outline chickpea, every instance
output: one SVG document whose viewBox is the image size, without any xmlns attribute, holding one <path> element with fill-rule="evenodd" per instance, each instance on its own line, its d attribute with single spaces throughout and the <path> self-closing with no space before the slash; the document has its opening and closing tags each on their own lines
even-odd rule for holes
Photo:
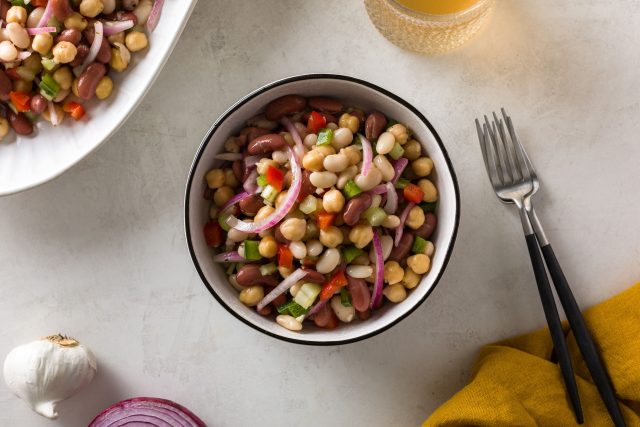
<svg viewBox="0 0 640 427">
<path fill-rule="evenodd" d="M 372 241 L 373 237 L 373 230 L 371 226 L 363 224 L 358 224 L 352 228 L 349 234 L 349 239 L 357 248 L 362 249 Z"/>
<path fill-rule="evenodd" d="M 389 301 L 394 303 L 398 303 L 406 299 L 407 295 L 405 287 L 398 283 L 398 284 L 389 285 L 383 289 L 383 293 Z"/>
<path fill-rule="evenodd" d="M 322 145 L 324 146 L 315 146 L 312 151 L 316 151 L 322 153 L 325 157 L 331 155 L 336 154 L 336 150 L 331 146 L 327 145 Z"/>
<path fill-rule="evenodd" d="M 18 55 L 18 51 L 11 41 L 5 40 L 0 42 L 0 60 L 8 62 L 14 61 Z"/>
<path fill-rule="evenodd" d="M 233 188 L 237 187 L 239 184 L 239 182 L 234 173 L 232 169 L 225 169 L 224 171 L 225 181 L 226 185 L 228 185 Z"/>
<path fill-rule="evenodd" d="M 80 3 L 79 10 L 82 15 L 86 17 L 93 18 L 95 17 L 103 11 L 104 7 L 102 0 L 82 0 Z"/>
<path fill-rule="evenodd" d="M 417 274 L 409 267 L 407 267 L 404 271 L 404 276 L 401 282 L 401 283 L 404 287 L 408 289 L 412 289 L 416 287 L 419 283 L 421 276 Z"/>
<path fill-rule="evenodd" d="M 112 53 L 110 63 L 111 68 L 118 72 L 124 71 L 129 65 L 130 57 L 123 57 L 123 54 L 120 48 L 112 48 Z M 126 49 L 125 47 L 121 49 Z M 128 49 L 126 52 L 128 53 Z"/>
<path fill-rule="evenodd" d="M 433 168 L 433 162 L 430 158 L 426 157 L 422 157 L 413 161 L 411 164 L 412 169 L 415 174 L 419 177 L 424 177 L 428 176 L 431 172 Z"/>
<path fill-rule="evenodd" d="M 78 91 L 78 78 L 74 79 L 71 89 L 73 94 L 77 97 L 79 96 Z"/>
<path fill-rule="evenodd" d="M 408 216 L 406 220 L 405 224 L 412 229 L 416 230 L 421 227 L 424 223 L 425 219 L 425 215 L 423 209 L 418 206 L 414 206 L 409 212 Z"/>
<path fill-rule="evenodd" d="M 389 215 L 383 220 L 382 225 L 383 227 L 392 229 L 397 228 L 400 224 L 400 220 L 398 216 L 394 215 Z"/>
<path fill-rule="evenodd" d="M 234 195 L 232 188 L 227 186 L 222 186 L 215 191 L 213 198 L 213 200 L 216 206 L 222 206 L 230 200 Z"/>
<path fill-rule="evenodd" d="M 437 189 L 431 181 L 427 179 L 422 179 L 418 181 L 418 185 L 424 194 L 423 199 L 424 202 L 434 202 L 438 200 L 438 194 Z"/>
<path fill-rule="evenodd" d="M 59 84 L 62 90 L 69 90 L 71 87 L 74 78 L 71 71 L 69 67 L 65 66 L 61 67 L 54 72 L 52 76 L 55 81 Z"/>
<path fill-rule="evenodd" d="M 0 140 L 5 137 L 8 133 L 10 128 L 8 120 L 3 117 L 0 117 Z"/>
<path fill-rule="evenodd" d="M 278 248 L 277 242 L 273 236 L 264 236 L 261 240 L 258 246 L 258 250 L 261 256 L 267 258 L 271 258 L 276 256 Z"/>
<path fill-rule="evenodd" d="M 325 229 L 320 229 L 320 235 L 319 239 L 322 244 L 326 247 L 331 248 L 335 248 L 340 245 L 343 241 L 343 235 L 341 231 L 338 227 L 334 226 L 330 226 Z"/>
<path fill-rule="evenodd" d="M 426 273 L 429 269 L 430 265 L 430 259 L 427 255 L 423 254 L 417 254 L 411 256 L 407 258 L 407 265 L 417 274 L 422 274 Z"/>
<path fill-rule="evenodd" d="M 395 136 L 395 141 L 402 145 L 406 143 L 408 139 L 408 131 L 405 125 L 398 123 L 390 127 L 387 131 Z"/>
<path fill-rule="evenodd" d="M 397 261 L 389 261 L 385 263 L 384 270 L 384 281 L 391 284 L 399 283 L 402 279 L 404 275 L 404 270 L 402 269 Z"/>
<path fill-rule="evenodd" d="M 312 150 L 305 154 L 302 161 L 302 164 L 305 169 L 318 172 L 323 170 L 323 161 L 325 156 L 321 152 L 316 150 Z"/>
<path fill-rule="evenodd" d="M 12 6 L 7 12 L 5 21 L 8 23 L 17 23 L 23 27 L 26 25 L 27 17 L 27 12 L 25 8 L 20 6 Z"/>
<path fill-rule="evenodd" d="M 64 24 L 65 28 L 70 29 L 76 29 L 82 32 L 88 26 L 88 22 L 81 14 L 77 12 L 73 12 L 71 15 L 64 20 Z"/>
<path fill-rule="evenodd" d="M 125 33 L 123 32 L 118 32 L 120 33 L 113 34 L 107 37 L 108 41 L 111 45 L 115 45 L 115 43 L 125 44 Z"/>
<path fill-rule="evenodd" d="M 225 185 L 225 177 L 224 172 L 220 169 L 212 169 L 205 175 L 205 179 L 210 189 L 217 189 Z"/>
<path fill-rule="evenodd" d="M 258 211 L 254 217 L 254 222 L 257 222 L 263 220 L 269 216 L 272 215 L 275 210 L 272 206 L 266 205 L 261 208 Z"/>
<path fill-rule="evenodd" d="M 126 47 L 132 52 L 137 52 L 144 49 L 148 46 L 148 41 L 147 37 L 143 32 L 137 31 L 131 31 L 126 35 L 125 42 Z"/>
<path fill-rule="evenodd" d="M 326 212 L 332 213 L 336 213 L 341 212 L 343 208 L 345 203 L 345 199 L 341 191 L 333 189 L 326 192 L 323 196 L 323 207 Z"/>
<path fill-rule="evenodd" d="M 233 153 L 239 153 L 240 151 L 240 146 L 236 137 L 230 137 L 225 141 L 224 146 L 226 152 Z"/>
<path fill-rule="evenodd" d="M 347 147 L 340 150 L 340 152 L 346 155 L 349 160 L 349 164 L 352 165 L 357 165 L 362 159 L 362 154 L 358 147 L 352 145 Z"/>
<path fill-rule="evenodd" d="M 352 133 L 356 133 L 360 127 L 360 123 L 358 118 L 354 116 L 347 113 L 345 113 L 340 116 L 338 126 L 342 128 L 348 128 Z"/>
<path fill-rule="evenodd" d="M 286 278 L 290 275 L 292 274 L 293 270 L 292 268 L 288 268 L 283 266 L 278 266 L 278 271 L 280 275 L 284 278 Z"/>
<path fill-rule="evenodd" d="M 69 42 L 65 41 L 61 41 L 56 44 L 53 48 L 53 58 L 56 63 L 61 63 L 65 64 L 71 62 L 75 57 L 77 53 L 77 49 L 76 46 Z"/>
<path fill-rule="evenodd" d="M 262 286 L 252 286 L 243 289 L 239 295 L 239 300 L 245 305 L 249 307 L 256 306 L 264 297 L 264 290 Z"/>
<path fill-rule="evenodd" d="M 97 98 L 103 100 L 107 98 L 111 95 L 114 86 L 113 81 L 110 77 L 105 75 L 98 83 L 95 93 Z"/>
<path fill-rule="evenodd" d="M 409 141 L 404 145 L 404 152 L 403 156 L 407 158 L 408 160 L 413 161 L 419 158 L 422 154 L 422 146 L 417 140 L 413 139 Z"/>
<path fill-rule="evenodd" d="M 280 227 L 280 231 L 285 238 L 292 241 L 296 241 L 301 240 L 304 236 L 306 228 L 306 222 L 304 219 L 290 218 L 281 223 Z"/>
</svg>

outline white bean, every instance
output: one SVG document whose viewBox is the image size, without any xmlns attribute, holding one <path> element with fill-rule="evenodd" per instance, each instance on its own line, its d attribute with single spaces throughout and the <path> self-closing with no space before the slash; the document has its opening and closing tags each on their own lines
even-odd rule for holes
<svg viewBox="0 0 640 427">
<path fill-rule="evenodd" d="M 278 315 L 276 318 L 276 322 L 283 327 L 289 330 L 294 331 L 298 331 L 302 330 L 302 323 L 295 318 L 289 315 Z"/>
<path fill-rule="evenodd" d="M 432 257 L 433 254 L 435 250 L 434 244 L 430 241 L 427 241 L 424 254 L 425 253 L 428 257 Z"/>
<path fill-rule="evenodd" d="M 291 251 L 293 256 L 297 259 L 302 259 L 306 257 L 307 253 L 307 248 L 305 244 L 303 242 L 299 241 L 294 241 L 289 244 L 289 248 Z"/>
<path fill-rule="evenodd" d="M 328 188 L 334 186 L 337 181 L 337 175 L 332 172 L 312 172 L 310 175 L 310 182 L 316 187 L 320 189 Z"/>
<path fill-rule="evenodd" d="M 346 155 L 340 153 L 338 154 L 334 154 L 326 156 L 323 161 L 323 165 L 326 170 L 332 172 L 341 172 L 345 170 L 349 164 L 349 160 Z"/>
<path fill-rule="evenodd" d="M 23 49 L 29 48 L 30 44 L 30 39 L 26 29 L 19 24 L 15 22 L 9 22 L 6 27 L 7 32 L 10 39 L 16 47 Z"/>
<path fill-rule="evenodd" d="M 350 129 L 346 128 L 338 128 L 334 133 L 333 141 L 332 142 L 332 146 L 337 150 L 346 147 L 352 143 L 353 139 L 353 134 Z"/>
<path fill-rule="evenodd" d="M 334 123 L 329 123 L 325 126 L 328 128 L 334 130 L 334 131 L 338 129 L 338 125 Z"/>
<path fill-rule="evenodd" d="M 18 53 L 16 48 L 12 42 L 6 40 L 1 42 L 0 43 L 0 60 L 8 62 L 13 61 L 16 59 Z"/>
<path fill-rule="evenodd" d="M 314 257 L 318 256 L 322 253 L 323 247 L 322 243 L 318 240 L 317 239 L 313 239 L 308 241 L 306 247 L 307 245 L 307 254 L 310 256 Z"/>
<path fill-rule="evenodd" d="M 372 198 L 372 202 L 370 207 L 374 207 L 372 208 L 378 207 L 380 206 L 382 198 L 381 195 L 374 195 Z"/>
<path fill-rule="evenodd" d="M 350 276 L 354 278 L 364 278 L 368 277 L 372 274 L 373 270 L 372 266 L 350 265 L 346 269 L 346 273 Z"/>
<path fill-rule="evenodd" d="M 313 148 L 316 145 L 317 141 L 317 134 L 311 133 L 304 137 L 303 142 L 304 145 L 309 148 Z"/>
<path fill-rule="evenodd" d="M 35 28 L 39 22 L 44 13 L 45 9 L 45 7 L 37 7 L 32 10 L 27 19 L 27 23 L 26 24 L 27 28 Z"/>
<path fill-rule="evenodd" d="M 383 255 L 383 260 L 386 261 L 390 255 L 393 248 L 393 237 L 386 235 L 380 237 Z M 372 247 L 369 253 L 369 258 L 374 264 L 376 259 L 374 251 Z"/>
<path fill-rule="evenodd" d="M 336 268 L 340 261 L 340 253 L 337 249 L 333 248 L 328 248 L 323 254 L 320 258 L 316 265 L 316 271 L 322 274 L 326 274 L 331 272 Z"/>
<path fill-rule="evenodd" d="M 152 0 L 140 0 L 137 7 L 133 11 L 137 18 L 137 25 L 144 26 L 146 23 L 150 14 L 153 4 Z"/>
<path fill-rule="evenodd" d="M 395 144 L 395 137 L 392 133 L 388 132 L 383 132 L 379 137 L 376 144 L 376 151 L 380 154 L 388 154 L 393 148 Z"/>
<path fill-rule="evenodd" d="M 230 228 L 227 235 L 228 239 L 232 241 L 237 243 L 242 242 L 248 238 L 249 234 L 235 229 L 236 228 Z"/>
<path fill-rule="evenodd" d="M 295 122 L 294 125 L 294 126 L 300 135 L 300 137 L 304 140 L 308 133 L 307 127 L 303 124 L 299 122 Z"/>
<path fill-rule="evenodd" d="M 338 180 L 336 186 L 339 189 L 343 189 L 347 182 L 354 179 L 358 172 L 358 166 L 352 165 L 346 169 L 338 175 Z"/>
<path fill-rule="evenodd" d="M 336 315 L 342 322 L 347 323 L 351 322 L 355 317 L 355 309 L 353 306 L 349 307 L 342 305 L 340 296 L 334 296 L 331 300 L 331 307 Z"/>
<path fill-rule="evenodd" d="M 395 174 L 395 170 L 389 161 L 384 155 L 379 154 L 374 158 L 373 162 L 380 171 L 381 172 L 383 181 L 390 181 L 394 178 Z"/>
<path fill-rule="evenodd" d="M 355 179 L 356 184 L 358 184 L 359 188 L 363 191 L 368 191 L 372 189 L 380 183 L 382 179 L 382 175 L 376 166 L 372 166 L 368 174 L 365 176 L 358 174 Z"/>
<path fill-rule="evenodd" d="M 286 152 L 282 150 L 277 150 L 272 152 L 272 159 L 277 163 L 281 165 L 284 165 L 288 160 L 288 156 Z"/>
</svg>

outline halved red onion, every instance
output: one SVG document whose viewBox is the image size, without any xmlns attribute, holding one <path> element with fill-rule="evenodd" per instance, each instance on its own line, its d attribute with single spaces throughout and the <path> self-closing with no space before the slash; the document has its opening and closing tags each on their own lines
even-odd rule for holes
<svg viewBox="0 0 640 427">
<path fill-rule="evenodd" d="M 53 102 L 52 101 L 48 101 L 48 111 L 50 116 L 51 124 L 56 127 L 59 123 L 59 118 L 57 113 Z"/>
<path fill-rule="evenodd" d="M 107 21 L 103 22 L 104 30 L 104 36 L 106 37 L 128 30 L 134 26 L 134 20 L 125 20 L 123 21 Z"/>
<path fill-rule="evenodd" d="M 46 25 L 49 21 L 51 18 L 53 14 L 53 1 L 48 1 L 42 16 L 38 23 L 35 27 L 42 27 Z"/>
<path fill-rule="evenodd" d="M 258 233 L 274 226 L 285 217 L 295 203 L 300 192 L 302 181 L 302 171 L 297 157 L 294 153 L 292 148 L 289 146 L 287 151 L 292 172 L 292 181 L 291 186 L 287 192 L 287 196 L 277 209 L 269 216 L 265 219 L 249 223 L 240 220 L 232 215 L 225 221 L 228 225 L 240 231 L 248 233 Z"/>
<path fill-rule="evenodd" d="M 221 211 L 222 212 L 223 212 L 228 208 L 238 203 L 243 199 L 251 195 L 247 191 L 236 194 L 235 196 L 234 196 L 222 206 Z"/>
<path fill-rule="evenodd" d="M 328 303 L 329 303 L 330 299 L 326 299 L 328 300 L 323 300 L 318 302 L 310 308 L 306 315 L 307 319 L 316 314 Z"/>
<path fill-rule="evenodd" d="M 403 157 L 401 157 L 394 162 L 393 165 L 395 173 L 394 177 L 391 182 L 395 185 L 407 166 L 409 162 L 407 158 Z"/>
<path fill-rule="evenodd" d="M 279 284 L 260 301 L 257 306 L 257 310 L 259 311 L 289 289 L 297 282 L 305 277 L 307 273 L 306 271 L 299 268 L 292 273 Z"/>
<path fill-rule="evenodd" d="M 382 301 L 382 296 L 384 272 L 384 263 L 382 245 L 379 236 L 378 231 L 374 231 L 373 240 L 373 247 L 376 260 L 376 270 L 371 302 L 370 303 L 370 308 L 374 309 L 379 307 Z"/>
<path fill-rule="evenodd" d="M 223 160 L 228 161 L 242 160 L 242 154 L 238 153 L 222 153 L 214 156 L 215 159 Z"/>
<path fill-rule="evenodd" d="M 361 143 L 363 152 L 363 160 L 361 174 L 362 176 L 366 176 L 369 172 L 371 170 L 373 157 L 372 148 L 370 143 L 363 135 L 359 134 L 358 135 L 360 138 Z"/>
<path fill-rule="evenodd" d="M 148 18 L 146 24 L 149 31 L 153 31 L 157 25 L 160 17 L 162 8 L 165 0 L 155 0 Z"/>
<path fill-rule="evenodd" d="M 394 246 L 397 246 L 402 238 L 404 226 L 408 215 L 410 210 L 415 206 L 415 203 L 411 202 L 409 202 L 403 211 L 400 217 L 400 224 L 396 229 L 395 237 L 394 242 Z"/>
<path fill-rule="evenodd" d="M 397 193 L 394 186 L 391 182 L 386 182 L 386 193 L 387 198 L 386 203 L 384 206 L 384 210 L 387 214 L 391 215 L 395 213 L 398 207 L 398 198 Z"/>
<path fill-rule="evenodd" d="M 296 145 L 296 154 L 301 162 L 304 155 L 304 147 L 302 139 L 298 131 L 291 121 L 290 121 L 288 117 L 284 116 L 280 121 L 287 130 L 291 135 Z"/>
<path fill-rule="evenodd" d="M 216 262 L 220 263 L 231 262 L 245 262 L 246 260 L 245 258 L 240 255 L 237 251 L 232 251 L 230 252 L 226 252 L 218 254 L 213 257 L 213 261 Z"/>
<path fill-rule="evenodd" d="M 80 75 L 88 65 L 94 61 L 98 54 L 103 40 L 103 26 L 101 21 L 95 21 L 94 26 L 95 31 L 94 38 L 92 43 L 88 54 L 82 64 L 74 68 L 73 71 L 76 76 Z"/>
<path fill-rule="evenodd" d="M 49 33 L 56 32 L 58 28 L 54 27 L 38 27 L 34 28 L 26 28 L 28 34 L 31 35 L 35 35 L 45 33 Z"/>
<path fill-rule="evenodd" d="M 89 425 L 89 427 L 112 427 L 142 425 L 150 427 L 206 427 L 205 423 L 188 409 L 181 405 L 166 399 L 146 397 L 139 397 L 119 402 L 111 406 L 98 415 Z"/>
<path fill-rule="evenodd" d="M 243 184 L 243 188 L 247 193 L 251 194 L 255 194 L 258 190 L 258 186 L 256 180 L 258 176 L 257 170 L 254 168 L 246 179 Z"/>
</svg>

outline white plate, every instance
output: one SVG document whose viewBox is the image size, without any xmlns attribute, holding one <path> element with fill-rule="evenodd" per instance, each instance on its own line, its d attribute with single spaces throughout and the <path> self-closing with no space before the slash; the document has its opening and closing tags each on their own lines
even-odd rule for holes
<svg viewBox="0 0 640 427">
<path fill-rule="evenodd" d="M 132 55 L 132 63 L 124 73 L 111 73 L 115 83 L 114 92 L 106 102 L 91 101 L 87 106 L 87 113 L 90 119 L 76 122 L 67 117 L 64 123 L 54 130 L 47 121 L 40 120 L 33 135 L 27 137 L 14 135 L 13 130 L 0 144 L 0 196 L 22 191 L 44 183 L 62 174 L 94 150 L 111 136 L 124 122 L 141 100 L 159 73 L 178 39 L 197 0 L 166 0 L 158 26 L 150 35 L 150 46 L 148 50 Z"/>
</svg>

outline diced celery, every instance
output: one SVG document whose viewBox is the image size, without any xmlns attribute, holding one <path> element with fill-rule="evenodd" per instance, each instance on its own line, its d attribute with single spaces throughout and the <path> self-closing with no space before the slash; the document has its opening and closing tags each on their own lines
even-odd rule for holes
<svg viewBox="0 0 640 427">
<path fill-rule="evenodd" d="M 258 251 L 259 241 L 245 240 L 242 245 L 244 245 L 244 258 L 248 260 L 253 261 L 261 259 L 262 257 Z"/>
<path fill-rule="evenodd" d="M 419 204 L 420 208 L 422 208 L 425 213 L 431 212 L 435 212 L 437 204 L 437 202 L 423 202 Z"/>
<path fill-rule="evenodd" d="M 351 298 L 349 293 L 346 287 L 342 287 L 340 291 L 341 304 L 346 307 L 352 307 Z"/>
<path fill-rule="evenodd" d="M 347 199 L 350 199 L 362 193 L 362 191 L 358 185 L 352 180 L 349 180 L 345 185 L 344 189 L 343 190 L 345 195 Z"/>
<path fill-rule="evenodd" d="M 279 193 L 274 187 L 270 185 L 266 185 L 263 190 L 261 194 L 261 198 L 262 197 L 266 200 L 273 203 Z"/>
<path fill-rule="evenodd" d="M 364 216 L 371 226 L 380 226 L 384 220 L 387 216 L 386 212 L 382 208 L 378 207 L 371 207 L 364 211 Z"/>
<path fill-rule="evenodd" d="M 309 195 L 300 203 L 299 207 L 300 211 L 308 215 L 316 211 L 317 205 L 317 200 L 314 196 L 310 195 Z"/>
<path fill-rule="evenodd" d="M 408 180 L 403 178 L 399 178 L 396 183 L 395 186 L 395 188 L 400 189 L 405 189 L 403 188 L 411 182 Z"/>
<path fill-rule="evenodd" d="M 332 143 L 334 134 L 333 135 L 333 130 L 329 128 L 324 128 L 319 131 L 317 139 L 316 145 L 321 146 L 325 145 L 329 145 Z"/>
<path fill-rule="evenodd" d="M 265 176 L 263 175 L 259 175 L 256 180 L 258 186 L 264 187 L 268 185 L 268 183 Z"/>
<path fill-rule="evenodd" d="M 351 263 L 351 262 L 365 252 L 362 251 L 362 250 L 354 246 L 344 246 L 342 250 L 344 258 L 347 263 Z"/>
<path fill-rule="evenodd" d="M 53 59 L 49 58 L 43 57 L 41 61 L 43 68 L 48 71 L 52 71 L 56 69 L 58 65 Z"/>
<path fill-rule="evenodd" d="M 303 307 L 297 303 L 295 301 L 291 300 L 277 307 L 278 314 L 289 314 L 294 317 L 298 317 L 307 313 L 307 309 Z"/>
<path fill-rule="evenodd" d="M 404 153 L 404 150 L 401 145 L 397 142 L 396 141 L 393 148 L 389 154 L 389 156 L 393 158 L 395 160 L 399 159 Z"/>
<path fill-rule="evenodd" d="M 218 222 L 221 227 L 224 231 L 229 231 L 231 227 L 226 222 L 230 215 L 231 214 L 226 214 L 222 213 L 224 214 L 220 214 L 218 218 Z"/>
<path fill-rule="evenodd" d="M 268 275 L 273 274 L 277 271 L 277 267 L 275 263 L 270 263 L 260 266 L 260 271 L 263 276 L 267 276 Z"/>
<path fill-rule="evenodd" d="M 48 74 L 44 74 L 39 84 L 40 90 L 46 93 L 48 100 L 50 96 L 50 98 L 54 98 L 58 95 L 60 88 L 59 84 L 54 80 L 52 76 Z"/>
<path fill-rule="evenodd" d="M 313 283 L 305 283 L 299 288 L 298 292 L 294 298 L 294 301 L 301 306 L 306 309 L 310 307 L 313 303 L 321 291 L 321 286 L 317 284 Z"/>
<path fill-rule="evenodd" d="M 427 245 L 427 241 L 419 236 L 416 236 L 413 243 L 412 248 L 412 252 L 418 254 L 424 254 Z"/>
</svg>

